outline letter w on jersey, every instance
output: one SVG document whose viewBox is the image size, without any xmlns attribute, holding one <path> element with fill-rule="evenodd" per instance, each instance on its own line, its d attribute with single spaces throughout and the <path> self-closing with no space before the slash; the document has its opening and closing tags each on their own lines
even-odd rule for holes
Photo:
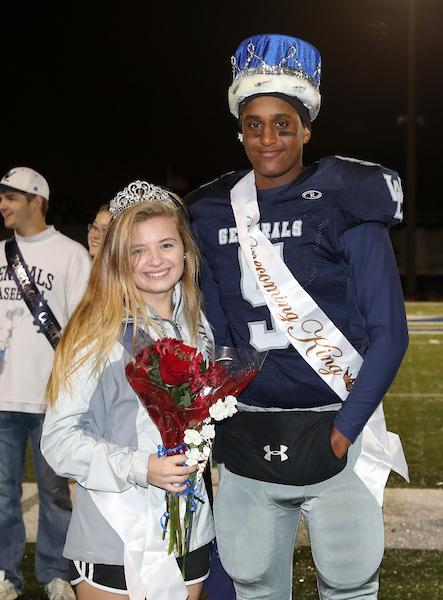
<svg viewBox="0 0 443 600">
<path fill-rule="evenodd" d="M 280 450 L 272 450 L 270 449 L 270 445 L 267 445 L 262 448 L 265 452 L 265 454 L 264 459 L 270 462 L 272 456 L 280 456 L 280 458 L 281 462 L 282 462 L 288 459 L 286 452 L 288 449 L 288 447 L 284 445 L 280 445 Z"/>
</svg>

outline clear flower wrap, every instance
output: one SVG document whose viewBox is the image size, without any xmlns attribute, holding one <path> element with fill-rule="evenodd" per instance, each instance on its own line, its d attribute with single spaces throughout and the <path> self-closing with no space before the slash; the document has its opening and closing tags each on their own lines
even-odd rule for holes
<svg viewBox="0 0 443 600">
<path fill-rule="evenodd" d="M 166 509 L 162 519 L 163 537 L 169 532 L 169 553 L 175 552 L 180 556 L 185 556 L 188 550 L 193 514 L 198 508 L 197 501 L 204 502 L 202 494 L 202 475 L 209 458 L 215 434 L 214 422 L 230 417 L 237 412 L 236 398 L 257 374 L 267 354 L 250 349 L 240 349 L 216 345 L 212 359 L 207 361 L 197 349 L 186 345 L 181 341 L 169 338 L 163 338 L 138 352 L 134 362 L 129 363 L 126 368 L 127 379 L 160 432 L 163 444 L 158 449 L 158 456 L 178 454 L 184 454 L 184 465 L 198 465 L 198 470 L 188 478 L 186 491 L 177 493 L 166 492 Z"/>
</svg>

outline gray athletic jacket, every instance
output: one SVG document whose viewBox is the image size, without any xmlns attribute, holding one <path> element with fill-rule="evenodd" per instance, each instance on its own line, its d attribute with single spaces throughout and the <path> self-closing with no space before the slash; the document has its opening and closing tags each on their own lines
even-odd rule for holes
<svg viewBox="0 0 443 600">
<path fill-rule="evenodd" d="M 70 391 L 62 390 L 55 405 L 48 408 L 44 423 L 41 444 L 42 451 L 47 461 L 57 474 L 77 481 L 75 502 L 64 551 L 65 558 L 103 564 L 124 564 L 124 544 L 122 540 L 129 532 L 131 524 L 125 524 L 129 514 L 133 514 L 136 521 L 137 536 L 145 526 L 147 537 L 152 536 L 152 542 L 158 546 L 162 534 L 160 520 L 165 509 L 165 491 L 146 483 L 148 455 L 156 452 L 161 440 L 160 434 L 126 379 L 125 366 L 131 358 L 121 344 L 116 342 L 100 375 L 92 374 L 92 361 L 77 371 L 72 378 Z M 198 503 L 198 510 L 192 526 L 191 549 L 202 546 L 214 538 L 214 529 L 208 499 L 204 504 Z M 191 343 L 180 300 L 180 285 L 174 290 L 178 300 L 172 322 L 162 321 L 168 337 L 177 337 L 177 328 L 185 342 Z M 201 336 L 197 345 L 201 351 L 207 352 L 212 342 L 212 335 L 206 319 L 202 316 Z M 149 331 L 152 337 L 158 337 L 155 332 Z M 160 551 L 167 547 L 167 538 Z"/>
</svg>

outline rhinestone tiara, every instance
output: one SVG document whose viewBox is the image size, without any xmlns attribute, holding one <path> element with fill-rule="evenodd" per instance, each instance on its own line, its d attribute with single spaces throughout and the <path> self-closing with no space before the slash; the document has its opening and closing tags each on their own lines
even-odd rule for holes
<svg viewBox="0 0 443 600">
<path fill-rule="evenodd" d="M 176 203 L 167 190 L 142 180 L 137 180 L 132 182 L 115 196 L 110 202 L 109 210 L 114 218 L 119 214 L 129 207 L 135 204 L 149 202 L 158 202 L 171 205 L 176 207 Z"/>
</svg>

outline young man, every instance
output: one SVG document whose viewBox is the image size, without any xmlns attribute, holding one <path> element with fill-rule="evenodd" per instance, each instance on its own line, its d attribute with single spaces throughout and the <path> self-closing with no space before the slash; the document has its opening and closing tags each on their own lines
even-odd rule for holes
<svg viewBox="0 0 443 600">
<path fill-rule="evenodd" d="M 87 252 L 83 247 L 46 224 L 46 213 L 49 196 L 48 184 L 40 174 L 27 167 L 18 167 L 9 171 L 0 181 L 0 211 L 6 227 L 15 231 L 12 240 L 0 242 L 0 537 L 0 600 L 13 600 L 23 590 L 23 578 L 20 567 L 25 547 L 25 531 L 21 507 L 21 491 L 27 443 L 31 439 L 33 460 L 39 494 L 39 521 L 36 548 L 36 578 L 45 585 L 50 600 L 74 599 L 75 595 L 68 582 L 68 561 L 61 556 L 71 512 L 70 494 L 67 480 L 56 476 L 46 463 L 40 451 L 41 430 L 45 411 L 45 388 L 52 364 L 54 347 L 64 326 L 83 292 L 89 276 L 90 262 Z"/>
<path fill-rule="evenodd" d="M 223 468 L 215 504 L 216 534 L 222 565 L 233 579 L 238 599 L 286 600 L 291 597 L 293 547 L 301 515 L 308 528 L 317 575 L 319 595 L 323 600 L 377 599 L 379 569 L 384 549 L 382 507 L 383 489 L 391 467 L 408 477 L 399 437 L 386 431 L 381 402 L 399 367 L 408 343 L 402 289 L 387 228 L 401 221 L 402 193 L 398 175 L 382 166 L 339 157 L 327 157 L 308 167 L 303 167 L 303 148 L 311 136 L 311 123 L 319 112 L 320 55 L 313 46 L 297 38 L 275 35 L 259 35 L 242 41 L 233 59 L 234 79 L 229 91 L 230 110 L 239 123 L 243 144 L 253 170 L 229 174 L 191 194 L 189 210 L 205 261 L 202 282 L 207 315 L 215 329 L 216 343 L 269 351 L 262 369 L 240 398 L 239 413 L 218 430 L 216 456 Z"/>
</svg>

